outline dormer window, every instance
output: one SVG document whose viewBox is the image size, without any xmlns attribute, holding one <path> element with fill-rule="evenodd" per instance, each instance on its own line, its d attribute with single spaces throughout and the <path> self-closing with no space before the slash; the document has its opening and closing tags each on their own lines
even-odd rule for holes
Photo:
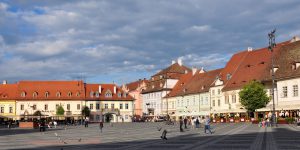
<svg viewBox="0 0 300 150">
<path fill-rule="evenodd" d="M 56 95 L 56 97 L 61 97 L 61 93 L 59 92 L 57 92 Z"/>
<path fill-rule="evenodd" d="M 90 97 L 93 97 L 94 96 L 94 92 L 92 90 L 90 93 Z"/>
<path fill-rule="evenodd" d="M 118 92 L 118 97 L 120 98 L 122 96 L 120 92 Z"/>
<path fill-rule="evenodd" d="M 21 94 L 21 97 L 25 97 L 26 96 L 26 92 L 23 91 Z"/>
<path fill-rule="evenodd" d="M 105 97 L 112 97 L 112 94 L 110 90 L 107 90 L 106 94 L 105 92 Z"/>
<path fill-rule="evenodd" d="M 248 68 L 252 66 L 249 64 L 245 66 L 248 67 Z"/>
<path fill-rule="evenodd" d="M 259 64 L 265 64 L 265 62 L 263 61 Z"/>
<path fill-rule="evenodd" d="M 123 96 L 125 99 L 127 95 L 124 91 Z"/>
<path fill-rule="evenodd" d="M 80 96 L 80 92 L 77 92 L 76 95 L 78 98 Z"/>
<path fill-rule="evenodd" d="M 98 91 L 96 93 L 95 91 L 95 96 L 98 97 L 100 96 L 98 95 L 100 95 Z"/>
<path fill-rule="evenodd" d="M 38 95 L 38 93 L 36 92 L 33 93 L 33 98 L 36 98 Z"/>
<path fill-rule="evenodd" d="M 231 78 L 231 74 L 228 73 L 226 76 L 227 80 L 230 80 Z"/>
<path fill-rule="evenodd" d="M 45 92 L 45 97 L 48 98 L 49 96 L 49 92 Z"/>
<path fill-rule="evenodd" d="M 71 97 L 72 96 L 72 92 L 68 92 L 68 97 Z"/>
</svg>

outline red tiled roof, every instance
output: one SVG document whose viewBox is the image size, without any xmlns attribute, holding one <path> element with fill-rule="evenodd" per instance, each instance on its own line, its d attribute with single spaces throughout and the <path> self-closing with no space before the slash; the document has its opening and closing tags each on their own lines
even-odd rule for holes
<svg viewBox="0 0 300 150">
<path fill-rule="evenodd" d="M 131 91 L 135 90 L 144 82 L 146 85 L 148 81 L 149 80 L 144 79 L 142 80 L 140 80 L 126 84 L 126 86 L 130 92 Z"/>
<path fill-rule="evenodd" d="M 244 53 L 246 53 L 245 57 L 241 62 L 237 69 L 232 75 L 232 76 L 228 82 L 227 82 L 222 90 L 224 91 L 236 89 L 243 87 L 246 84 L 252 80 L 263 81 L 269 78 L 270 77 L 271 59 L 271 53 L 268 48 L 262 48 L 257 50 L 249 51 L 244 51 Z M 283 42 L 278 44 L 274 50 L 274 55 L 276 55 L 281 47 L 286 44 L 287 44 L 287 42 Z"/>
<path fill-rule="evenodd" d="M 179 65 L 178 63 L 175 63 L 170 66 L 164 69 L 152 76 L 153 78 L 153 76 L 164 75 L 167 73 L 174 73 L 185 74 L 187 70 L 188 72 L 192 70 L 191 69 L 183 65 Z"/>
<path fill-rule="evenodd" d="M 133 100 L 135 99 L 126 93 L 120 88 L 117 85 L 113 84 L 86 84 L 86 100 Z M 111 93 L 111 97 L 106 97 L 106 93 Z M 116 91 L 114 91 L 114 88 L 116 88 Z M 101 86 L 101 91 L 99 90 L 100 88 Z M 96 95 L 99 93 L 99 96 Z M 92 95 L 91 97 L 91 93 L 93 93 Z M 115 92 L 117 93 L 114 93 Z"/>
<path fill-rule="evenodd" d="M 168 97 L 172 97 L 184 95 L 193 94 L 197 93 L 208 92 L 211 85 L 222 70 L 223 69 L 215 69 L 217 70 L 212 70 L 207 72 L 201 73 L 198 71 L 193 75 L 190 73 L 183 76 L 182 76 L 173 89 L 168 95 Z"/>
<path fill-rule="evenodd" d="M 47 100 L 58 100 L 62 99 L 69 100 L 82 100 L 85 98 L 84 85 L 83 81 L 20 81 L 16 84 L 18 85 L 17 95 L 18 99 L 23 100 L 34 99 Z M 21 94 L 23 92 L 27 93 L 25 97 L 22 97 Z M 38 97 L 34 98 L 33 99 L 33 94 L 36 92 Z M 47 91 L 49 94 L 47 98 L 46 96 Z M 60 92 L 60 96 L 56 95 Z"/>
<path fill-rule="evenodd" d="M 12 100 L 16 99 L 17 84 L 1 84 L 0 87 L 0 100 Z"/>
</svg>

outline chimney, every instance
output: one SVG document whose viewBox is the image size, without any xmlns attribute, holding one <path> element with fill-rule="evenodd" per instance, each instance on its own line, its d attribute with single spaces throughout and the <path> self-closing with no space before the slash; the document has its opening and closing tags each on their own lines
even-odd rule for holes
<svg viewBox="0 0 300 150">
<path fill-rule="evenodd" d="M 180 58 L 178 58 L 177 62 L 181 67 L 182 65 L 182 59 Z"/>
<path fill-rule="evenodd" d="M 116 94 L 116 86 L 114 86 L 114 94 Z"/>
<path fill-rule="evenodd" d="M 290 41 L 290 43 L 292 43 L 300 40 L 300 38 L 298 36 L 294 36 Z"/>
<path fill-rule="evenodd" d="M 194 66 L 192 69 L 192 75 L 196 75 L 195 74 L 197 70 L 196 66 L 195 68 Z"/>
<path fill-rule="evenodd" d="M 176 61 L 174 60 L 172 60 L 172 65 L 176 63 Z"/>
<path fill-rule="evenodd" d="M 99 92 L 101 95 L 102 90 L 101 85 L 99 85 Z"/>
<path fill-rule="evenodd" d="M 7 80 L 3 80 L 3 85 L 7 84 Z"/>
<path fill-rule="evenodd" d="M 203 67 L 200 68 L 202 69 L 198 72 L 201 73 L 205 73 L 205 71 Z"/>
<path fill-rule="evenodd" d="M 247 50 L 249 52 L 250 52 L 254 49 L 252 47 L 248 47 Z"/>
</svg>

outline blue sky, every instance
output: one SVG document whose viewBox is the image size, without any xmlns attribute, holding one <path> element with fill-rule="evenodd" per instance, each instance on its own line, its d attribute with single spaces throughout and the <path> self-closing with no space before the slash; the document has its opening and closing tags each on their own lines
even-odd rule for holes
<svg viewBox="0 0 300 150">
<path fill-rule="evenodd" d="M 50 0 L 46 1 L 38 0 L 0 0 L 0 80 L 7 80 L 11 83 L 21 80 L 70 80 L 83 79 L 87 82 L 108 83 L 114 82 L 120 84 L 144 78 L 148 78 L 161 69 L 170 65 L 172 60 L 182 58 L 184 65 L 210 70 L 223 67 L 233 54 L 249 47 L 258 48 L 268 46 L 267 33 L 276 28 L 277 41 L 284 41 L 300 35 L 300 2 L 296 0 L 277 1 L 273 0 L 251 0 L 247 1 L 233 0 L 159 0 L 155 1 L 137 0 L 99 0 L 73 1 Z"/>
</svg>

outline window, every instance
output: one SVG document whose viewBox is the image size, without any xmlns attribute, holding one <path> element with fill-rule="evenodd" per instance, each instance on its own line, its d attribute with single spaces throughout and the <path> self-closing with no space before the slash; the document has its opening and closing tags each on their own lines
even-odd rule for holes
<svg viewBox="0 0 300 150">
<path fill-rule="evenodd" d="M 48 110 L 48 104 L 45 104 L 44 106 L 44 110 Z"/>
<path fill-rule="evenodd" d="M 105 93 L 105 97 L 112 97 L 112 94 L 110 90 L 109 90 Z"/>
<path fill-rule="evenodd" d="M 70 110 L 70 104 L 67 104 L 67 110 Z"/>
<path fill-rule="evenodd" d="M 220 99 L 218 99 L 218 106 L 220 106 Z"/>
<path fill-rule="evenodd" d="M 45 92 L 45 97 L 48 98 L 49 96 L 49 92 Z"/>
<path fill-rule="evenodd" d="M 19 109 L 24 110 L 24 105 L 22 103 L 20 107 L 22 107 Z"/>
<path fill-rule="evenodd" d="M 230 80 L 231 78 L 231 74 L 227 74 L 226 78 L 228 79 L 226 80 Z"/>
<path fill-rule="evenodd" d="M 105 109 L 108 109 L 108 104 L 105 104 Z"/>
<path fill-rule="evenodd" d="M 1 111 L 0 112 L 3 113 L 4 113 L 4 107 L 1 107 Z"/>
<path fill-rule="evenodd" d="M 205 105 L 209 104 L 208 103 L 208 97 L 206 97 L 205 100 Z"/>
<path fill-rule="evenodd" d="M 215 106 L 215 100 L 212 101 L 213 104 L 211 105 Z"/>
<path fill-rule="evenodd" d="M 98 102 L 96 105 L 96 110 L 99 110 L 100 108 L 100 104 Z"/>
<path fill-rule="evenodd" d="M 298 85 L 293 85 L 293 95 L 294 97 L 298 96 Z"/>
<path fill-rule="evenodd" d="M 24 93 L 23 91 L 21 94 L 21 97 L 25 97 L 26 95 L 25 91 Z"/>
<path fill-rule="evenodd" d="M 59 104 L 56 104 L 56 110 L 59 106 Z"/>
<path fill-rule="evenodd" d="M 72 92 L 68 92 L 68 97 L 71 97 L 72 96 Z"/>
<path fill-rule="evenodd" d="M 77 104 L 77 110 L 80 110 L 80 104 Z"/>
<path fill-rule="evenodd" d="M 76 95 L 78 98 L 80 96 L 80 92 L 77 92 Z"/>
<path fill-rule="evenodd" d="M 111 104 L 111 108 L 114 109 L 114 104 Z"/>
<path fill-rule="evenodd" d="M 283 86 L 282 90 L 283 92 L 283 97 L 287 97 L 287 86 Z"/>
<path fill-rule="evenodd" d="M 36 92 L 33 93 L 33 98 L 36 98 L 38 95 L 38 93 Z"/>
<path fill-rule="evenodd" d="M 9 113 L 13 113 L 13 107 L 9 107 Z"/>
<path fill-rule="evenodd" d="M 98 91 L 96 93 L 95 91 L 95 96 L 98 97 L 100 96 L 98 95 L 100 95 Z"/>
<path fill-rule="evenodd" d="M 203 97 L 201 97 L 200 105 L 203 105 Z"/>
<path fill-rule="evenodd" d="M 56 97 L 60 97 L 61 95 L 60 91 L 59 93 L 58 91 L 56 94 Z"/>
<path fill-rule="evenodd" d="M 120 92 L 118 93 L 118 97 L 121 97 L 122 96 Z"/>
<path fill-rule="evenodd" d="M 212 90 L 212 95 L 215 95 L 215 90 Z"/>
<path fill-rule="evenodd" d="M 127 95 L 124 91 L 123 96 L 125 99 Z"/>
<path fill-rule="evenodd" d="M 228 104 L 229 102 L 229 96 L 225 96 L 225 104 Z"/>
<path fill-rule="evenodd" d="M 125 109 L 128 109 L 128 103 L 125 104 Z"/>
<path fill-rule="evenodd" d="M 94 92 L 92 90 L 90 93 L 90 97 L 93 97 L 94 96 Z"/>
<path fill-rule="evenodd" d="M 36 110 L 36 105 L 34 104 L 32 108 L 34 109 L 32 110 Z"/>
<path fill-rule="evenodd" d="M 119 107 L 119 109 L 123 109 L 123 104 L 120 104 Z"/>
<path fill-rule="evenodd" d="M 222 90 L 218 89 L 218 95 L 222 92 L 220 91 Z"/>
<path fill-rule="evenodd" d="M 93 104 L 90 104 L 90 110 L 94 109 L 93 108 Z"/>
<path fill-rule="evenodd" d="M 236 95 L 232 95 L 232 103 L 236 103 Z"/>
</svg>

